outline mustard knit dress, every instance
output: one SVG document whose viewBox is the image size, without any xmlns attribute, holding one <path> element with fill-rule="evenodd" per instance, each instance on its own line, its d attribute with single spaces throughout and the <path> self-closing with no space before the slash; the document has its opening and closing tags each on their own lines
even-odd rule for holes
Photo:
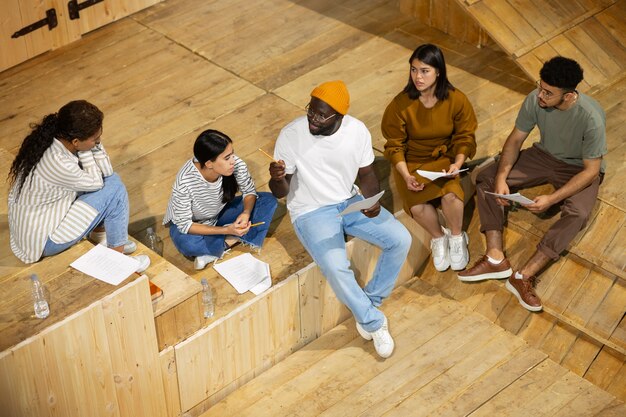
<svg viewBox="0 0 626 417">
<path fill-rule="evenodd" d="M 448 98 L 437 102 L 432 108 L 426 108 L 419 99 L 411 100 L 406 93 L 402 92 L 393 99 L 384 112 L 381 125 L 382 133 L 386 140 L 384 155 L 391 162 L 397 189 L 402 198 L 405 210 L 410 216 L 410 207 L 428 202 L 451 192 L 463 201 L 464 197 L 459 178 L 442 178 L 432 181 L 420 176 L 415 172 L 417 169 L 440 172 L 454 162 L 456 154 L 464 154 L 469 159 L 475 155 L 476 149 L 475 132 L 478 124 L 472 105 L 464 94 L 457 89 L 450 89 Z M 399 161 L 405 161 L 411 174 L 421 183 L 425 183 L 425 188 L 417 192 L 408 190 L 404 180 L 394 167 Z"/>
</svg>

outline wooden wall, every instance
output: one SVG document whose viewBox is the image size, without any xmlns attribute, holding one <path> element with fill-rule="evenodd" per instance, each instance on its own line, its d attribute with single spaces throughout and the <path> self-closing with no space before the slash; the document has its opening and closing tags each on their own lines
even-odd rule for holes
<svg viewBox="0 0 626 417">
<path fill-rule="evenodd" d="M 154 323 L 147 278 L 143 276 L 108 296 L 12 348 L 0 353 L 0 407 L 3 416 L 91 416 L 149 416 L 154 417 L 167 416 L 163 394 L 163 386 L 154 325 L 145 325 Z"/>
</svg>

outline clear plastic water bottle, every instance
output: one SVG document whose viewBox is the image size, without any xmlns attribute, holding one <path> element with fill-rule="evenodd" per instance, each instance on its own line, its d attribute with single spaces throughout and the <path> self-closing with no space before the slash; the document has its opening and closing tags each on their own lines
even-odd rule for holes
<svg viewBox="0 0 626 417">
<path fill-rule="evenodd" d="M 35 316 L 41 319 L 48 317 L 50 312 L 49 307 L 45 294 L 43 285 L 36 274 L 31 274 L 31 285 Z"/>
<path fill-rule="evenodd" d="M 160 256 L 164 255 L 163 254 L 163 242 L 161 238 L 155 233 L 153 228 L 149 227 L 146 231 L 146 244 L 149 248 Z"/>
<path fill-rule="evenodd" d="M 204 318 L 209 318 L 213 317 L 214 313 L 214 305 L 212 289 L 206 278 L 202 278 L 201 283 L 203 288 L 202 293 L 202 300 L 204 312 Z"/>
</svg>

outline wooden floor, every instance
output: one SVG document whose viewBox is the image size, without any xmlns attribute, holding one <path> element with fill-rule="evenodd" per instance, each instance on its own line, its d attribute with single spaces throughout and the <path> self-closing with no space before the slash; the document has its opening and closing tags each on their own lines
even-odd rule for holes
<svg viewBox="0 0 626 417">
<path fill-rule="evenodd" d="M 356 332 L 352 318 L 284 360 L 209 409 L 201 417 L 236 416 L 325 416 L 495 416 L 616 416 L 626 414 L 626 406 L 609 394 L 557 364 L 546 355 L 470 309 L 450 300 L 419 279 L 397 289 L 385 305 L 397 347 L 391 358 L 384 360 L 377 358 L 372 342 L 365 341 Z"/>
<path fill-rule="evenodd" d="M 255 149 L 272 150 L 277 133 L 286 123 L 302 113 L 312 87 L 324 80 L 342 78 L 347 82 L 352 97 L 351 114 L 363 120 L 371 130 L 377 158 L 375 164 L 384 188 L 392 191 L 388 165 L 382 157 L 383 141 L 379 124 L 385 106 L 407 81 L 407 58 L 418 43 L 434 42 L 444 49 L 451 81 L 471 98 L 479 120 L 477 159 L 497 153 L 513 124 L 520 103 L 535 84 L 506 53 L 492 49 L 478 49 L 418 23 L 398 12 L 392 0 L 331 1 L 317 0 L 247 2 L 240 0 L 170 0 L 88 34 L 80 41 L 0 73 L 0 175 L 5 177 L 29 125 L 72 99 L 84 98 L 98 105 L 105 113 L 103 138 L 116 169 L 128 188 L 131 206 L 131 236 L 141 240 L 147 227 L 154 226 L 165 242 L 165 258 L 196 280 L 206 275 L 216 284 L 218 318 L 253 298 L 250 294 L 238 295 L 211 270 L 194 271 L 191 262 L 176 251 L 161 223 L 177 169 L 190 157 L 192 144 L 199 132 L 209 127 L 223 130 L 234 139 L 236 153 L 247 162 L 260 190 L 267 190 L 267 159 Z M 626 126 L 626 79 L 623 75 L 593 93 L 606 110 L 609 152 L 606 157 L 608 170 L 593 217 L 563 259 L 550 268 L 539 288 L 546 305 L 545 313 L 530 314 L 516 303 L 498 282 L 469 285 L 459 283 L 451 272 L 439 275 L 427 266 L 418 277 L 546 353 L 554 361 L 620 398 L 626 399 L 626 233 L 626 144 L 623 133 Z M 298 241 L 281 202 L 260 259 L 270 263 L 275 284 L 312 261 Z M 506 239 L 508 254 L 517 263 L 527 255 L 551 221 L 521 211 L 511 214 Z M 0 283 L 26 274 L 23 264 L 13 256 L 8 246 L 7 187 L 0 189 Z M 472 263 L 484 248 L 474 212 L 470 226 Z M 387 193 L 386 207 L 399 209 L 392 193 Z"/>
</svg>

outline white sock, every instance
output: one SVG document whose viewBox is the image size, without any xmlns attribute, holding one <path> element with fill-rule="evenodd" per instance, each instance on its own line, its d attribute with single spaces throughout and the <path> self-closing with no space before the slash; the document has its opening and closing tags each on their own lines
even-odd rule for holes
<svg viewBox="0 0 626 417">
<path fill-rule="evenodd" d="M 523 279 L 523 275 L 516 271 L 515 274 L 515 278 L 518 279 Z"/>
<path fill-rule="evenodd" d="M 497 265 L 501 263 L 504 259 L 497 260 L 487 255 L 487 258 L 489 262 L 495 265 Z"/>
</svg>

